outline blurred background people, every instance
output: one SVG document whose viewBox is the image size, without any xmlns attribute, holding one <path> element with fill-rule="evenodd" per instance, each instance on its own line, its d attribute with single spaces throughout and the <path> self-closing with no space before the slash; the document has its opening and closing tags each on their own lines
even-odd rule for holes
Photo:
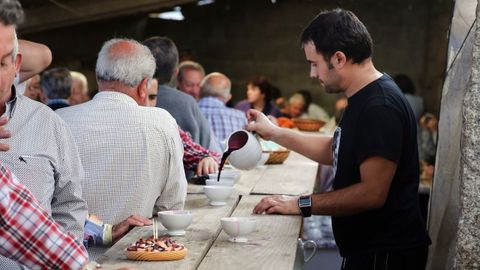
<svg viewBox="0 0 480 270">
<path fill-rule="evenodd" d="M 273 85 L 263 76 L 255 76 L 247 81 L 247 92 L 246 90 L 247 99 L 239 102 L 235 107 L 237 109 L 246 112 L 250 109 L 255 109 L 261 111 L 266 115 L 277 117 L 281 117 L 281 113 L 275 105 L 272 100 L 272 91 Z"/>
<path fill-rule="evenodd" d="M 75 105 L 80 104 L 89 100 L 90 100 L 88 85 L 88 83 L 87 79 L 85 75 L 79 72 L 75 71 L 70 71 L 70 73 L 72 80 L 72 84 L 71 93 L 68 99 L 68 101 L 71 106 Z"/>
<path fill-rule="evenodd" d="M 200 85 L 205 75 L 205 71 L 203 67 L 199 63 L 192 61 L 185 61 L 180 63 L 178 67 L 177 80 L 177 89 L 193 97 L 197 102 L 200 98 Z"/>
<path fill-rule="evenodd" d="M 170 39 L 166 37 L 152 37 L 142 42 L 151 50 L 156 62 L 156 68 L 154 76 L 158 81 L 159 86 L 157 94 L 157 107 L 167 110 L 175 119 L 178 125 L 186 132 L 190 135 L 195 142 L 212 151 L 221 152 L 221 148 L 219 143 L 215 137 L 207 120 L 203 115 L 197 103 L 194 98 L 170 86 L 170 84 L 176 73 L 178 62 L 178 51 L 174 42 Z"/>
<path fill-rule="evenodd" d="M 415 115 L 417 122 L 419 121 L 424 112 L 424 103 L 423 98 L 415 94 L 416 93 L 416 89 L 414 84 L 410 77 L 404 74 L 399 74 L 394 77 L 395 82 L 402 91 L 403 92 Z"/>
<path fill-rule="evenodd" d="M 61 67 L 57 68 L 53 68 L 46 71 L 42 74 L 40 84 L 43 91 L 47 99 L 47 104 L 52 110 L 56 110 L 62 108 L 70 106 L 68 99 L 70 97 L 72 85 L 72 78 L 68 69 Z"/>
<path fill-rule="evenodd" d="M 419 159 L 425 161 L 431 165 L 435 165 L 435 160 L 437 141 L 438 124 L 438 120 L 433 114 L 427 113 L 420 118 L 420 129 L 418 132 L 420 133 L 419 140 Z"/>
<path fill-rule="evenodd" d="M 329 120 L 330 118 L 329 114 L 319 105 L 314 103 L 313 102 L 312 96 L 310 91 L 306 90 L 301 90 L 297 91 L 297 93 L 303 96 L 305 104 L 305 109 L 306 117 L 311 119 L 315 119 L 325 121 L 325 122 Z"/>
<path fill-rule="evenodd" d="M 247 119 L 245 113 L 237 109 L 229 108 L 225 105 L 232 97 L 231 92 L 231 82 L 229 78 L 221 73 L 215 72 L 207 75 L 201 83 L 201 98 L 198 103 L 202 112 L 209 122 L 213 130 L 216 137 L 223 143 L 231 133 L 236 130 L 241 129 L 247 124 Z"/>
<path fill-rule="evenodd" d="M 25 82 L 26 87 L 25 89 L 24 96 L 26 96 L 34 100 L 42 103 L 46 103 L 46 99 L 41 88 L 40 83 L 40 75 L 36 74 L 38 75 L 35 75 L 31 78 L 26 81 Z"/>
</svg>

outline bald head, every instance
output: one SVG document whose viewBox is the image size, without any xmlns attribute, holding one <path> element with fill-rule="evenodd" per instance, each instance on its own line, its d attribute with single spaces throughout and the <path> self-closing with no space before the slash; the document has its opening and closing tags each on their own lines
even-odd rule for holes
<svg viewBox="0 0 480 270">
<path fill-rule="evenodd" d="M 96 74 L 98 82 L 116 82 L 121 83 L 129 87 L 135 87 L 141 83 L 144 79 L 150 80 L 153 76 L 155 69 L 155 61 L 149 49 L 145 46 L 134 40 L 128 39 L 113 39 L 106 42 L 99 53 L 96 68 Z"/>
<path fill-rule="evenodd" d="M 225 103 L 229 101 L 231 97 L 230 90 L 231 92 L 231 82 L 229 78 L 223 74 L 218 72 L 214 72 L 207 75 L 203 80 L 201 84 L 201 97 L 207 97 L 209 96 L 218 98 L 225 102 Z"/>
</svg>

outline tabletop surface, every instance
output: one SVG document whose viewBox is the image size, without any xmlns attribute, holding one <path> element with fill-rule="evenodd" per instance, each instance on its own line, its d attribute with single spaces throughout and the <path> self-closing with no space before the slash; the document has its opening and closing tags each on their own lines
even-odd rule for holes
<svg viewBox="0 0 480 270">
<path fill-rule="evenodd" d="M 283 269 L 292 269 L 294 264 L 297 241 L 301 228 L 302 217 L 298 216 L 266 215 L 252 215 L 252 211 L 256 203 L 260 201 L 263 196 L 258 194 L 283 194 L 296 195 L 308 193 L 312 193 L 318 166 L 316 162 L 292 151 L 284 164 L 276 165 L 263 165 L 249 171 L 241 171 L 241 177 L 235 185 L 235 191 L 225 206 L 210 206 L 207 197 L 203 194 L 203 186 L 189 184 L 185 209 L 192 211 L 193 221 L 186 231 L 186 236 L 171 237 L 188 248 L 188 255 L 183 259 L 178 261 L 146 262 L 128 260 L 124 254 L 124 250 L 132 243 L 141 238 L 149 238 L 152 234 L 152 226 L 136 227 L 114 245 L 104 254 L 97 259 L 104 269 L 114 269 L 122 267 L 133 267 L 137 269 Z M 220 218 L 232 216 L 252 216 L 257 220 L 256 230 L 249 235 L 249 241 L 245 243 L 234 243 L 229 241 L 229 236 L 221 229 Z M 160 225 L 159 235 L 165 234 L 166 230 Z"/>
</svg>

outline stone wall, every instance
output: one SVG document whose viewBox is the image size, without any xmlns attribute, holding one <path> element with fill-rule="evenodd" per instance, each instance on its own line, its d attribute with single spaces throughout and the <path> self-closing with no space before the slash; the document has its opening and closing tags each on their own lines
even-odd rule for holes
<svg viewBox="0 0 480 270">
<path fill-rule="evenodd" d="M 113 36 L 122 36 L 135 38 L 141 40 L 151 35 L 165 35 L 171 37 L 177 44 L 180 50 L 188 53 L 205 66 L 207 71 L 221 71 L 231 77 L 233 82 L 234 99 L 239 100 L 245 97 L 245 82 L 251 75 L 264 74 L 280 87 L 285 97 L 297 90 L 303 88 L 311 90 L 315 101 L 325 107 L 329 112 L 333 112 L 335 96 L 326 94 L 315 80 L 310 80 L 308 76 L 309 68 L 299 44 L 299 36 L 302 30 L 320 10 L 341 7 L 354 11 L 370 30 L 375 43 L 374 62 L 379 70 L 392 74 L 405 73 L 411 76 L 416 83 L 419 94 L 425 96 L 426 106 L 430 111 L 438 113 L 442 81 L 445 68 L 447 33 L 450 18 L 451 0 L 391 0 L 387 1 L 367 0 L 314 1 L 304 0 L 277 0 L 275 4 L 268 0 L 248 0 L 242 1 L 218 0 L 212 5 L 198 7 L 194 4 L 181 6 L 186 20 L 178 22 L 149 19 L 144 14 L 105 21 L 88 23 L 67 28 L 31 34 L 25 37 L 45 43 L 51 47 L 54 53 L 54 65 L 65 65 L 70 68 L 81 70 L 88 73 L 91 86 L 95 87 L 93 74 L 95 59 L 102 42 Z"/>
</svg>

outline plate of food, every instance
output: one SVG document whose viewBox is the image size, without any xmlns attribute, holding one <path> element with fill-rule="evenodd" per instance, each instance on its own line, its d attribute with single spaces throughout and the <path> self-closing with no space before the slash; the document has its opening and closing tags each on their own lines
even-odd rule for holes
<svg viewBox="0 0 480 270">
<path fill-rule="evenodd" d="M 144 261 L 162 261 L 179 260 L 184 258 L 187 254 L 187 248 L 182 244 L 176 242 L 169 237 L 164 237 L 156 238 L 152 236 L 147 239 L 140 238 L 139 240 L 133 243 L 125 250 L 125 254 L 127 258 L 131 260 Z"/>
</svg>

